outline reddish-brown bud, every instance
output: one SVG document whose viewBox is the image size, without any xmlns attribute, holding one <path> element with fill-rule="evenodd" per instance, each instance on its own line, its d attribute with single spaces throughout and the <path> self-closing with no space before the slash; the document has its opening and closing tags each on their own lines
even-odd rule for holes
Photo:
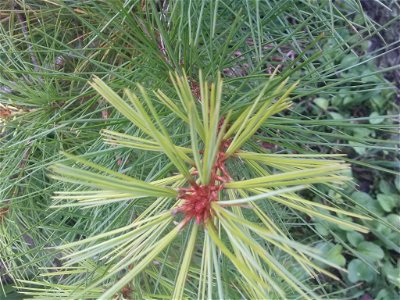
<svg viewBox="0 0 400 300">
<path fill-rule="evenodd" d="M 182 213 L 185 215 L 185 224 L 191 219 L 195 219 L 197 224 L 204 223 L 212 216 L 211 205 L 212 201 L 218 201 L 218 193 L 224 188 L 223 184 L 231 180 L 231 178 L 225 167 L 224 163 L 226 159 L 225 151 L 228 146 L 229 148 L 230 141 L 224 141 L 221 145 L 220 150 L 217 154 L 215 162 L 211 169 L 210 179 L 208 184 L 204 185 L 200 185 L 195 182 L 190 182 L 191 186 L 179 188 L 178 193 L 178 198 L 183 200 L 181 206 L 172 211 L 173 214 Z M 198 170 L 194 170 L 190 173 L 195 176 L 198 176 Z"/>
</svg>

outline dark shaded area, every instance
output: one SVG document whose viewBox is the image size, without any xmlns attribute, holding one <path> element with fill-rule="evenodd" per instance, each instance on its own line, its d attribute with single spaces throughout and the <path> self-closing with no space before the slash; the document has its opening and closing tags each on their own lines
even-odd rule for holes
<svg viewBox="0 0 400 300">
<path fill-rule="evenodd" d="M 384 68 L 398 66 L 398 68 L 392 71 L 385 73 L 385 78 L 396 85 L 397 89 L 397 103 L 400 103 L 400 21 L 396 21 L 385 27 L 385 29 L 380 31 L 381 36 L 375 35 L 371 40 L 369 51 L 374 51 L 387 45 L 395 43 L 380 53 L 387 52 L 375 60 L 378 67 Z M 368 0 L 361 0 L 361 3 L 366 13 L 376 22 L 380 25 L 384 25 L 400 15 L 400 4 L 398 1 L 390 0 L 381 0 L 381 5 L 378 1 Z"/>
</svg>

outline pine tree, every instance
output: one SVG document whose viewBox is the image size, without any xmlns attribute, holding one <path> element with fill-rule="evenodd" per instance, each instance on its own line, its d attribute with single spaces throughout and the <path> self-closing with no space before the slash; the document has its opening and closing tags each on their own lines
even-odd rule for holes
<svg viewBox="0 0 400 300">
<path fill-rule="evenodd" d="M 345 192 L 355 189 L 349 164 L 368 166 L 387 173 L 394 171 L 363 161 L 351 160 L 338 147 L 351 141 L 367 147 L 395 151 L 395 144 L 375 138 L 360 139 L 343 132 L 350 126 L 391 132 L 396 125 L 363 124 L 363 119 L 344 119 L 327 110 L 325 100 L 339 95 L 344 88 L 354 94 L 377 89 L 382 93 L 393 94 L 393 86 L 380 75 L 394 68 L 380 69 L 373 73 L 380 86 L 350 71 L 361 65 L 366 65 L 388 45 L 371 54 L 365 51 L 366 41 L 383 30 L 366 16 L 356 0 L 337 3 L 326 1 L 129 1 L 46 1 L 7 1 L 1 4 L 0 49 L 1 185 L 0 216 L 0 274 L 4 296 L 15 292 L 39 299 L 139 299 L 180 298 L 235 299 L 329 298 L 332 291 L 326 287 L 339 279 L 344 266 L 327 258 L 315 245 L 327 239 L 315 229 L 315 221 L 365 233 L 370 230 L 365 220 L 380 219 L 355 203 Z M 309 105 L 323 107 L 325 114 L 309 114 Z M 338 193 L 344 201 L 336 201 Z M 333 298 L 343 291 L 334 291 Z"/>
</svg>

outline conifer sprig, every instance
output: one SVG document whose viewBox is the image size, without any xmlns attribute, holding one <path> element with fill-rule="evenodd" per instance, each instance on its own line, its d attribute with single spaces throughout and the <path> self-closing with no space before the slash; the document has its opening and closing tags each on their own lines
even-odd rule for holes
<svg viewBox="0 0 400 300">
<path fill-rule="evenodd" d="M 118 201 L 132 201 L 155 204 L 164 209 L 144 210 L 130 225 L 58 247 L 62 251 L 70 249 L 64 256 L 65 267 L 73 267 L 96 257 L 107 266 L 107 273 L 92 281 L 84 290 L 72 292 L 74 297 L 81 297 L 93 289 L 104 288 L 104 292 L 98 299 L 108 299 L 151 269 L 150 265 L 162 255 L 168 247 L 174 247 L 179 236 L 187 234 L 184 246 L 179 247 L 182 257 L 177 273 L 173 295 L 180 298 L 188 292 L 188 275 L 199 286 L 198 297 L 217 286 L 218 293 L 222 298 L 227 280 L 218 263 L 217 253 L 224 255 L 229 263 L 242 277 L 253 295 L 277 295 L 285 297 L 277 278 L 283 281 L 305 298 L 316 299 L 317 295 L 291 273 L 262 243 L 268 244 L 283 251 L 311 277 L 315 277 L 319 272 L 336 279 L 336 276 L 318 266 L 315 261 L 327 262 L 313 249 L 300 245 L 289 238 L 267 215 L 258 203 L 268 201 L 294 209 L 311 217 L 319 218 L 358 231 L 367 232 L 367 228 L 334 216 L 340 214 L 358 218 L 365 217 L 336 208 L 313 202 L 295 193 L 317 184 L 340 184 L 349 179 L 342 173 L 348 167 L 339 157 L 327 155 L 295 155 L 254 153 L 241 150 L 268 117 L 290 107 L 289 95 L 298 83 L 287 88 L 284 82 L 268 93 L 264 94 L 274 75 L 270 78 L 253 105 L 243 108 L 237 120 L 231 122 L 228 115 L 221 115 L 223 84 L 220 76 L 211 85 L 199 74 L 200 98 L 194 97 L 187 76 L 171 75 L 171 80 L 178 96 L 179 103 L 159 90 L 153 96 L 175 115 L 182 120 L 190 133 L 190 147 L 176 144 L 164 121 L 154 109 L 151 98 L 142 86 L 138 86 L 140 97 L 126 89 L 124 98 L 113 92 L 100 78 L 95 78 L 91 84 L 100 95 L 142 131 L 142 137 L 106 130 L 101 133 L 107 143 L 131 148 L 164 153 L 173 164 L 178 174 L 158 181 L 141 181 L 108 169 L 81 158 L 68 155 L 71 160 L 87 168 L 83 169 L 74 166 L 56 165 L 51 168 L 53 178 L 97 189 L 60 193 L 54 197 L 59 207 L 89 206 L 94 207 Z M 243 178 L 229 163 L 236 160 L 243 161 L 243 167 L 249 165 L 258 170 L 259 177 Z M 198 259 L 202 261 L 198 275 L 189 274 Z M 268 173 L 263 166 L 274 168 L 274 173 Z M 116 284 L 108 285 L 109 281 L 119 277 Z M 260 221 L 261 225 L 253 222 L 254 218 Z"/>
</svg>

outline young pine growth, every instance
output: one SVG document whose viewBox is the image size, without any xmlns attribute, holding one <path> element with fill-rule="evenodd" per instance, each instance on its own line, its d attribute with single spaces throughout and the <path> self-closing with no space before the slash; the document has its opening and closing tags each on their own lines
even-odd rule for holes
<svg viewBox="0 0 400 300">
<path fill-rule="evenodd" d="M 363 217 L 352 213 L 305 199 L 295 192 L 305 189 L 316 189 L 316 184 L 333 185 L 342 183 L 348 179 L 343 173 L 347 166 L 333 155 L 270 154 L 245 151 L 252 137 L 268 118 L 290 107 L 289 95 L 297 85 L 286 87 L 286 80 L 278 84 L 272 74 L 253 104 L 237 112 L 221 113 L 223 83 L 219 76 L 213 84 L 205 82 L 200 72 L 198 84 L 200 97 L 194 97 L 191 88 L 191 82 L 186 76 L 170 75 L 178 99 L 172 99 L 161 91 L 154 92 L 156 103 L 142 86 L 138 85 L 139 96 L 126 89 L 124 99 L 110 89 L 101 79 L 95 78 L 91 84 L 96 91 L 139 129 L 142 135 L 135 136 L 109 130 L 101 131 L 106 143 L 145 151 L 153 151 L 165 154 L 173 165 L 171 176 L 155 181 L 143 181 L 108 169 L 80 157 L 66 156 L 86 167 L 80 168 L 59 164 L 52 167 L 53 178 L 92 188 L 71 192 L 61 192 L 56 195 L 56 207 L 98 207 L 120 201 L 136 201 L 140 213 L 129 225 L 57 247 L 64 255 L 63 267 L 57 275 L 68 274 L 52 289 L 46 286 L 47 293 L 62 294 L 75 299 L 89 298 L 110 299 L 117 294 L 125 294 L 130 291 L 145 298 L 160 294 L 174 299 L 189 298 L 213 299 L 234 298 L 285 298 L 288 294 L 310 299 L 319 299 L 318 294 L 291 272 L 299 267 L 309 279 L 321 274 L 337 279 L 335 275 L 323 268 L 318 262 L 340 268 L 321 257 L 315 249 L 294 241 L 271 216 L 265 204 L 288 207 L 313 218 L 318 218 L 355 230 L 366 232 L 364 227 L 334 216 L 338 214 L 359 218 Z M 181 122 L 190 136 L 190 144 L 176 144 L 177 139 L 168 128 L 172 114 L 176 122 Z M 73 280 L 74 273 L 81 280 Z"/>
</svg>

